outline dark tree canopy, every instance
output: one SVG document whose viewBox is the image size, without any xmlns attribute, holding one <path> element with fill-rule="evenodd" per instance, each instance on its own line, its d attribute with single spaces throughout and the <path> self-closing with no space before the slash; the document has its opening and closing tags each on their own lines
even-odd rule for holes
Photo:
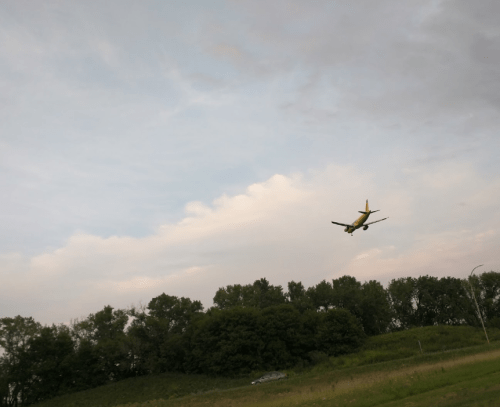
<svg viewBox="0 0 500 407">
<path fill-rule="evenodd" d="M 301 312 L 303 312 L 308 309 L 312 309 L 313 307 L 312 301 L 308 295 L 306 290 L 301 282 L 296 282 L 292 281 L 288 283 L 288 293 L 286 294 L 287 300 L 291 305 Z"/>
<path fill-rule="evenodd" d="M 395 329 L 406 329 L 415 326 L 415 312 L 414 305 L 416 297 L 416 280 L 410 277 L 393 279 L 388 286 L 388 291 L 394 315 L 393 325 Z"/>
<path fill-rule="evenodd" d="M 4 352 L 0 357 L 0 405 L 11 406 L 17 406 L 18 399 L 22 402 L 26 400 L 28 396 L 29 384 L 29 377 L 28 370 L 31 366 L 25 362 L 24 354 L 29 347 L 30 340 L 39 336 L 42 326 L 31 317 L 26 318 L 19 316 L 12 318 L 0 318 L 0 346 Z"/>
<path fill-rule="evenodd" d="M 362 327 L 358 319 L 351 314 L 348 310 L 342 309 L 330 309 L 322 315 L 316 339 L 318 349 L 329 355 L 336 356 L 343 354 L 351 353 L 364 343 L 365 335 Z"/>
<path fill-rule="evenodd" d="M 314 309 L 319 310 L 327 310 L 334 305 L 334 293 L 332 285 L 324 280 L 315 286 L 311 287 L 307 290 L 307 294 L 311 301 Z"/>
<path fill-rule="evenodd" d="M 129 312 L 134 318 L 128 330 L 128 348 L 130 353 L 134 355 L 133 362 L 133 370 L 138 374 L 145 372 L 157 373 L 182 370 L 185 353 L 185 345 L 182 337 L 193 319 L 204 311 L 200 301 L 192 301 L 188 298 L 171 296 L 162 293 L 161 295 L 152 299 L 146 309 L 140 310 L 133 309 Z"/>
<path fill-rule="evenodd" d="M 264 277 L 259 280 L 257 280 L 251 285 L 229 285 L 224 288 L 219 288 L 213 299 L 215 306 L 219 309 L 227 309 L 235 307 L 248 307 L 265 308 L 271 306 L 283 304 L 286 302 L 286 297 L 281 286 L 273 286 Z"/>
<path fill-rule="evenodd" d="M 214 375 L 227 375 L 258 370 L 262 364 L 262 351 L 264 344 L 260 336 L 259 321 L 260 310 L 256 308 L 233 307 L 227 310 L 212 309 L 208 311 L 204 318 L 201 318 L 195 323 L 190 341 L 191 352 L 186 362 L 186 370 L 193 373 L 197 372 Z"/>
<path fill-rule="evenodd" d="M 361 296 L 361 318 L 364 331 L 367 335 L 375 335 L 387 332 L 391 323 L 393 314 L 390 305 L 389 296 L 387 292 L 380 283 L 374 280 L 370 280 L 362 285 Z"/>
<path fill-rule="evenodd" d="M 500 273 L 491 271 L 465 279 L 425 276 L 393 279 L 386 289 L 376 280 L 360 282 L 350 275 L 328 281 L 324 280 L 306 289 L 301 282 L 289 281 L 286 294 L 280 286 L 272 286 L 265 277 L 246 285 L 229 285 L 216 291 L 213 307 L 204 312 L 201 302 L 162 293 L 144 306 L 127 310 L 114 309 L 110 305 L 82 320 L 75 320 L 70 326 L 43 326 L 30 317 L 0 318 L 0 407 L 14 407 L 21 403 L 27 405 L 66 393 L 87 389 L 132 376 L 166 372 L 201 373 L 212 375 L 238 375 L 255 371 L 283 369 L 317 362 L 354 351 L 362 345 L 367 335 L 376 335 L 386 332 L 430 325 L 481 325 L 472 292 L 476 299 L 486 327 L 500 327 Z"/>
<path fill-rule="evenodd" d="M 361 283 L 356 280 L 356 278 L 349 276 L 343 276 L 339 278 L 332 280 L 333 294 L 333 305 L 337 308 L 341 308 L 347 310 L 358 319 L 362 320 L 362 288 Z"/>
</svg>

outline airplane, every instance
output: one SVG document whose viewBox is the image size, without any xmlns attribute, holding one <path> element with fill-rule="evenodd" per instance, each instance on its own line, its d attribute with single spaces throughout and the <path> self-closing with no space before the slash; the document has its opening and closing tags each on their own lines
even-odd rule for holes
<svg viewBox="0 0 500 407">
<path fill-rule="evenodd" d="M 370 214 L 380 210 L 370 211 L 369 208 L 368 200 L 366 200 L 366 207 L 365 211 L 357 211 L 363 214 L 354 222 L 350 225 L 336 222 L 332 221 L 332 223 L 338 225 L 345 226 L 344 231 L 352 234 L 357 229 L 363 227 L 363 230 L 367 230 L 369 226 L 368 225 L 382 221 L 389 218 L 385 218 L 372 222 L 366 224 L 364 223 L 368 218 Z"/>
</svg>

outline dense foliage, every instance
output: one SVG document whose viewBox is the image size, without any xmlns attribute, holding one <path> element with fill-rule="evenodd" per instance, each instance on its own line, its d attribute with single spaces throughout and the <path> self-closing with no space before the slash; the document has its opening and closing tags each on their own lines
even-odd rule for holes
<svg viewBox="0 0 500 407">
<path fill-rule="evenodd" d="M 314 363 L 327 357 L 351 353 L 362 345 L 366 337 L 386 332 L 433 325 L 461 325 L 480 326 L 480 321 L 471 294 L 473 290 L 486 326 L 500 328 L 500 273 L 490 272 L 467 279 L 425 277 L 392 279 L 386 290 L 378 281 L 359 282 L 354 277 L 346 276 L 328 282 L 324 280 L 307 290 L 300 282 L 289 281 L 287 293 L 279 286 L 273 286 L 264 278 L 246 286 L 232 285 L 219 289 L 215 294 L 213 307 L 204 312 L 201 302 L 162 294 L 150 301 L 147 307 L 118 310 L 108 306 L 82 320 L 73 321 L 70 327 L 63 325 L 42 326 L 30 317 L 0 318 L 0 407 L 27 405 L 66 393 L 86 389 L 133 376 L 166 372 L 203 373 L 215 376 L 232 376 L 257 371 L 281 369 Z"/>
</svg>

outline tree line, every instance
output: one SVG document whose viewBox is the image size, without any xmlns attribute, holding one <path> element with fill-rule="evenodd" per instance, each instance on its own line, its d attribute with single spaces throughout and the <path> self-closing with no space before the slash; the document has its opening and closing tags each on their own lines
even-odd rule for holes
<svg viewBox="0 0 500 407">
<path fill-rule="evenodd" d="M 148 305 L 124 310 L 108 306 L 82 320 L 75 320 L 69 325 L 42 326 L 31 317 L 0 318 L 0 325 L 0 403 L 1 407 L 27 405 L 67 393 L 87 389 L 129 377 L 166 372 L 197 373 L 232 376 L 257 371 L 283 369 L 310 364 L 327 356 L 335 356 L 352 352 L 362 345 L 367 336 L 416 327 L 441 324 L 481 326 L 471 294 L 473 288 L 486 327 L 500 327 L 500 273 L 491 271 L 465 280 L 451 277 L 439 278 L 428 276 L 393 279 L 386 288 L 374 280 L 362 283 L 348 275 L 329 281 L 324 280 L 306 289 L 301 282 L 289 281 L 287 293 L 281 286 L 273 286 L 264 278 L 247 285 L 230 285 L 218 289 L 213 299 L 214 305 L 205 311 L 199 301 L 162 294 L 152 299 Z"/>
</svg>

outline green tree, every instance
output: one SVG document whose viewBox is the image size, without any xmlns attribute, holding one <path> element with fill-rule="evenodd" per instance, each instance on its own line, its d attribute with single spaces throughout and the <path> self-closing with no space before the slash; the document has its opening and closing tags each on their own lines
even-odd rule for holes
<svg viewBox="0 0 500 407">
<path fill-rule="evenodd" d="M 479 278 L 479 284 L 481 291 L 481 304 L 484 311 L 485 320 L 488 325 L 500 328 L 500 273 L 492 271 L 481 274 Z"/>
<path fill-rule="evenodd" d="M 162 293 L 161 295 L 152 299 L 149 303 L 146 310 L 139 311 L 133 310 L 131 315 L 136 317 L 128 329 L 128 336 L 131 356 L 133 355 L 135 370 L 139 374 L 145 371 L 156 373 L 171 371 L 182 371 L 186 352 L 184 340 L 185 331 L 189 326 L 193 317 L 202 312 L 203 308 L 200 301 L 192 301 L 188 298 L 171 296 Z"/>
<path fill-rule="evenodd" d="M 79 391 L 94 388 L 107 383 L 109 379 L 107 372 L 102 369 L 101 352 L 89 339 L 83 339 L 78 341 L 72 363 L 73 369 L 72 367 L 73 387 L 74 391 Z"/>
<path fill-rule="evenodd" d="M 29 346 L 29 340 L 39 335 L 42 326 L 31 317 L 21 317 L 19 315 L 13 318 L 6 317 L 0 319 L 0 343 L 3 353 L 0 357 L 0 402 L 2 406 L 17 406 L 18 400 L 22 401 L 26 399 L 29 386 L 29 378 L 23 370 L 22 360 L 22 356 Z"/>
<path fill-rule="evenodd" d="M 427 276 L 421 276 L 415 280 L 415 301 L 416 307 L 414 317 L 414 324 L 418 326 L 426 326 L 440 324 L 458 325 L 466 323 L 473 323 L 474 319 L 471 306 L 472 304 L 467 298 L 467 294 L 461 280 L 451 277 L 439 278 Z"/>
<path fill-rule="evenodd" d="M 152 318 L 163 321 L 168 327 L 168 332 L 172 332 L 181 333 L 186 328 L 194 314 L 204 310 L 200 301 L 191 301 L 189 298 L 170 296 L 163 293 L 161 295 L 152 299 L 148 305 L 149 315 Z"/>
<path fill-rule="evenodd" d="M 21 317 L 19 315 L 13 318 L 6 317 L 0 319 L 0 346 L 4 352 L 3 358 L 14 363 L 19 360 L 19 354 L 26 349 L 29 339 L 39 334 L 42 327 L 40 323 L 36 322 L 32 317 Z"/>
<path fill-rule="evenodd" d="M 180 371 L 183 367 L 185 356 L 184 334 L 189 325 L 194 317 L 202 312 L 203 307 L 200 301 L 192 301 L 188 298 L 180 297 L 181 299 L 163 294 L 159 297 L 156 297 L 148 306 L 150 313 L 147 323 L 150 328 L 149 332 L 159 334 L 154 338 L 159 339 L 157 343 L 159 347 L 159 359 L 163 364 L 160 371 Z"/>
<path fill-rule="evenodd" d="M 332 280 L 333 294 L 333 305 L 338 308 L 342 308 L 348 310 L 353 315 L 361 321 L 362 319 L 362 287 L 360 282 L 359 282 L 353 277 L 345 275 L 337 279 Z"/>
<path fill-rule="evenodd" d="M 192 332 L 190 336 L 190 351 L 185 363 L 186 371 L 192 373 L 201 373 L 218 376 L 219 375 L 228 376 L 240 373 L 247 373 L 254 370 L 260 370 L 264 364 L 261 355 L 264 344 L 259 334 L 259 321 L 261 310 L 251 307 L 237 307 L 226 310 L 210 309 L 203 317 L 197 318 L 194 322 Z"/>
<path fill-rule="evenodd" d="M 388 290 L 395 317 L 395 328 L 405 329 L 414 326 L 425 326 L 439 324 L 459 325 L 464 324 L 475 324 L 480 322 L 474 316 L 470 294 L 464 287 L 464 282 L 453 277 L 438 278 L 426 275 L 415 278 L 409 277 L 391 281 Z"/>
<path fill-rule="evenodd" d="M 281 286 L 273 286 L 264 278 L 257 280 L 251 285 L 242 286 L 238 284 L 236 285 L 229 285 L 224 288 L 219 288 L 214 297 L 213 301 L 217 309 L 227 309 L 235 307 L 246 307 L 265 308 L 271 306 L 283 304 L 286 302 L 286 297 Z"/>
<path fill-rule="evenodd" d="M 417 326 L 427 326 L 434 325 L 439 312 L 439 298 L 441 295 L 441 288 L 437 278 L 426 275 L 418 277 L 415 281 L 415 296 L 414 294 L 416 308 L 414 314 L 414 324 Z"/>
<path fill-rule="evenodd" d="M 416 280 L 410 277 L 394 279 L 389 283 L 388 290 L 393 315 L 392 328 L 395 329 L 407 329 L 415 325 L 415 310 L 414 306 L 416 294 Z"/>
<path fill-rule="evenodd" d="M 249 297 L 246 293 L 248 285 L 244 287 L 237 283 L 236 285 L 229 285 L 224 288 L 219 288 L 216 293 L 213 299 L 213 304 L 214 302 L 216 308 L 221 309 L 229 309 L 235 307 L 239 307 L 244 306 L 245 301 L 247 296 Z"/>
<path fill-rule="evenodd" d="M 255 306 L 262 309 L 272 306 L 283 304 L 287 301 L 285 295 L 281 286 L 274 286 L 270 284 L 265 278 L 261 278 L 260 280 L 256 280 L 253 285 L 255 294 Z"/>
<path fill-rule="evenodd" d="M 302 342 L 301 344 L 302 325 L 299 311 L 291 305 L 286 304 L 276 306 L 268 307 L 262 310 L 259 322 L 259 337 L 263 344 L 260 356 L 264 368 L 268 370 L 273 370 L 286 368 L 295 365 L 303 355 Z"/>
<path fill-rule="evenodd" d="M 313 307 L 312 303 L 308 295 L 306 290 L 301 282 L 296 282 L 292 281 L 288 283 L 288 291 L 286 295 L 287 301 L 289 303 L 294 307 L 301 313 L 308 309 L 312 309 Z"/>
<path fill-rule="evenodd" d="M 126 332 L 127 336 L 126 345 L 128 351 L 130 363 L 130 370 L 133 375 L 141 375 L 151 373 L 151 370 L 149 365 L 150 343 L 148 335 L 148 328 L 146 324 L 146 320 L 148 316 L 146 312 L 146 307 L 142 305 L 138 307 L 133 307 L 128 311 L 130 316 L 133 318 Z"/>
<path fill-rule="evenodd" d="M 344 309 L 331 309 L 326 312 L 321 314 L 321 319 L 316 338 L 317 349 L 331 356 L 336 356 L 353 352 L 363 344 L 366 336 L 359 320 L 348 311 Z"/>
<path fill-rule="evenodd" d="M 130 362 L 128 356 L 127 341 L 124 329 L 128 321 L 128 313 L 123 310 L 119 310 L 113 311 L 113 307 L 108 305 L 98 312 L 94 314 L 90 314 L 88 318 L 82 321 L 77 321 L 73 323 L 72 332 L 78 344 L 84 343 L 93 347 L 92 351 L 98 362 L 97 370 L 109 380 L 117 380 L 129 376 Z"/>
<path fill-rule="evenodd" d="M 388 331 L 392 320 L 392 313 L 390 305 L 388 293 L 378 281 L 371 280 L 362 285 L 361 307 L 362 319 L 362 323 L 364 331 L 367 335 L 376 335 L 384 333 Z"/>
<path fill-rule="evenodd" d="M 474 305 L 468 300 L 467 293 L 462 280 L 452 277 L 444 277 L 439 280 L 437 289 L 432 293 L 436 299 L 438 311 L 435 320 L 435 324 L 460 325 L 465 324 L 474 325 L 475 321 L 474 311 L 472 307 Z"/>
<path fill-rule="evenodd" d="M 313 287 L 309 287 L 306 292 L 308 297 L 310 300 L 314 309 L 317 310 L 327 310 L 334 305 L 335 300 L 333 288 L 331 284 L 324 280 Z"/>
<path fill-rule="evenodd" d="M 73 373 L 74 342 L 70 334 L 69 328 L 63 325 L 58 326 L 52 325 L 52 327 L 43 327 L 38 336 L 31 337 L 28 341 L 28 346 L 21 355 L 21 364 L 25 382 L 29 384 L 24 400 L 24 404 L 30 404 L 52 398 L 58 395 L 70 392 L 74 386 Z"/>
</svg>

